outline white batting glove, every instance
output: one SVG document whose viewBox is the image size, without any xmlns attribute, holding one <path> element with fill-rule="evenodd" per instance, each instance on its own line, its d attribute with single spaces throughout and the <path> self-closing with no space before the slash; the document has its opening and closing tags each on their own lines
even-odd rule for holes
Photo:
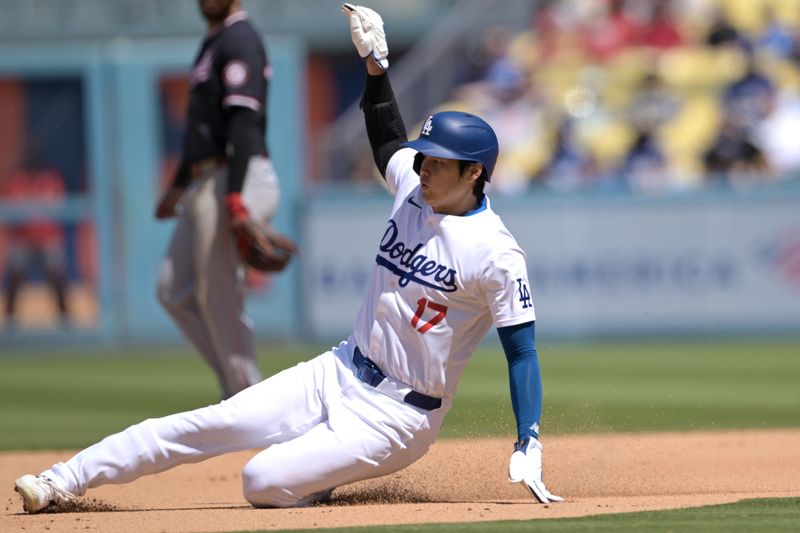
<svg viewBox="0 0 800 533">
<path fill-rule="evenodd" d="M 537 439 L 530 437 L 515 443 L 509 466 L 509 481 L 514 483 L 523 482 L 537 501 L 544 504 L 563 501 L 562 497 L 554 495 L 547 490 L 542 479 L 542 445 Z"/>
<path fill-rule="evenodd" d="M 366 7 L 345 3 L 342 7 L 342 12 L 349 17 L 349 21 L 352 41 L 361 57 L 365 58 L 371 55 L 382 69 L 387 70 L 389 63 L 387 58 L 389 52 L 381 16 L 373 10 Z"/>
</svg>

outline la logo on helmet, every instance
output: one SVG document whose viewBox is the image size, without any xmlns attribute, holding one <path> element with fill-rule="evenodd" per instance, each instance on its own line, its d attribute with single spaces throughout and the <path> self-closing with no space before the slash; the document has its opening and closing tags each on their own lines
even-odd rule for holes
<svg viewBox="0 0 800 533">
<path fill-rule="evenodd" d="M 432 122 L 433 116 L 429 116 L 422 128 L 421 133 L 421 135 L 429 136 L 431 132 L 432 128 Z"/>
</svg>

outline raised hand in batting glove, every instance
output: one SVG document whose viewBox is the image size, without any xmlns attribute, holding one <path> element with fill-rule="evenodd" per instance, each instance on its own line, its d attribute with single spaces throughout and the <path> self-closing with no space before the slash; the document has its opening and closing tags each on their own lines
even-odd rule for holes
<svg viewBox="0 0 800 533">
<path fill-rule="evenodd" d="M 554 495 L 547 490 L 542 479 L 542 447 L 539 441 L 531 436 L 517 441 L 514 445 L 514 451 L 511 457 L 509 467 L 509 480 L 514 483 L 523 482 L 534 497 L 540 503 L 550 503 L 564 501 L 561 497 Z"/>
<path fill-rule="evenodd" d="M 351 37 L 357 51 L 363 59 L 371 55 L 379 66 L 386 71 L 388 67 L 388 48 L 381 15 L 369 8 L 346 3 L 342 7 L 342 12 L 349 18 Z"/>
<path fill-rule="evenodd" d="M 275 272 L 282 271 L 297 252 L 297 248 L 294 242 L 272 230 L 262 227 L 250 218 L 246 208 L 242 203 L 239 193 L 232 193 L 227 195 L 225 201 L 230 217 L 231 228 L 237 240 L 237 250 L 242 261 L 249 266 L 263 272 Z"/>
</svg>

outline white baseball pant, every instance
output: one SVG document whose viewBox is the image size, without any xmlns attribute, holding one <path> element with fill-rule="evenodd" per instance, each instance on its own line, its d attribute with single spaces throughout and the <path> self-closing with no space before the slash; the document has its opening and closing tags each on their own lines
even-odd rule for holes
<svg viewBox="0 0 800 533">
<path fill-rule="evenodd" d="M 87 489 L 113 483 L 124 483 L 186 463 L 198 462 L 224 453 L 265 447 L 244 466 L 243 477 L 244 496 L 254 506 L 285 507 L 306 505 L 328 494 L 330 490 L 343 484 L 388 474 L 406 467 L 421 457 L 436 438 L 449 403 L 434 411 L 426 411 L 401 402 L 358 380 L 352 358 L 354 344 L 352 339 L 315 358 L 279 373 L 221 403 L 187 412 L 144 421 L 87 448 L 64 463 L 59 463 L 42 473 L 62 488 L 76 495 L 83 495 Z"/>
</svg>

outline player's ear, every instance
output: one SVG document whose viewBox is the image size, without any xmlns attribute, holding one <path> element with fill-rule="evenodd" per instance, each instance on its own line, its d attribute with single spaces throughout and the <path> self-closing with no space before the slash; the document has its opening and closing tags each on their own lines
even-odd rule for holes
<svg viewBox="0 0 800 533">
<path fill-rule="evenodd" d="M 472 163 L 467 166 L 466 172 L 467 170 L 467 176 L 470 183 L 473 184 L 479 179 L 483 171 L 483 165 L 480 163 Z"/>
</svg>

